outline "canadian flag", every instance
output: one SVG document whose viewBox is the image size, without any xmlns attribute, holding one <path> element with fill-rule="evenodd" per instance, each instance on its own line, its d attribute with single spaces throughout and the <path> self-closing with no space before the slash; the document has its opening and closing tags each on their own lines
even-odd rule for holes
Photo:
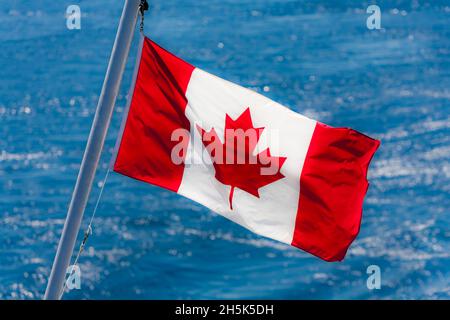
<svg viewBox="0 0 450 320">
<path fill-rule="evenodd" d="M 195 67 L 175 56 L 147 38 L 142 38 L 129 100 L 112 164 L 115 172 L 174 191 L 201 204 L 256 233 L 300 248 L 327 261 L 338 261 L 343 259 L 349 246 L 359 232 L 363 202 L 368 186 L 366 176 L 370 161 L 380 142 L 349 128 L 333 128 L 303 116 L 255 92 L 215 76 Z"/>
</svg>

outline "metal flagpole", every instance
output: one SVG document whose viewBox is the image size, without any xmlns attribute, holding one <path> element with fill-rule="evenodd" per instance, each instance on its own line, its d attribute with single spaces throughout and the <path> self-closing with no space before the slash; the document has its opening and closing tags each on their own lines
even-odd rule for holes
<svg viewBox="0 0 450 320">
<path fill-rule="evenodd" d="M 125 0 L 125 2 L 112 51 L 107 70 L 87 144 L 68 211 L 49 279 L 44 298 L 55 300 L 60 299 L 66 275 L 66 270 L 69 265 L 84 211 L 95 175 L 95 173 L 110 122 L 115 102 L 128 55 L 136 24 L 137 17 L 141 4 L 145 2 L 140 0 Z"/>
</svg>

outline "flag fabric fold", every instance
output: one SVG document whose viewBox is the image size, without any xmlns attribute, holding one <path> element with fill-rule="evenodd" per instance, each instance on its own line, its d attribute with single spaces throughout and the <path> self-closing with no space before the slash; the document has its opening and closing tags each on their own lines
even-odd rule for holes
<svg viewBox="0 0 450 320">
<path fill-rule="evenodd" d="M 193 200 L 258 234 L 295 246 L 328 261 L 343 260 L 348 248 L 359 232 L 364 197 L 369 186 L 366 177 L 370 161 L 380 142 L 349 128 L 333 128 L 303 116 L 255 92 L 215 76 L 191 65 L 162 48 L 148 38 L 144 38 L 142 44 L 124 121 L 117 143 L 115 157 L 111 166 L 115 172 L 168 189 Z"/>
</svg>

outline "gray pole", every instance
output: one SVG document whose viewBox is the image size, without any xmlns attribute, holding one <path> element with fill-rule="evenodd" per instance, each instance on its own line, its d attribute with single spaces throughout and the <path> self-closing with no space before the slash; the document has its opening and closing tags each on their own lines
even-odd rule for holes
<svg viewBox="0 0 450 320">
<path fill-rule="evenodd" d="M 66 270 L 69 265 L 84 211 L 92 185 L 102 149 L 110 122 L 114 106 L 133 36 L 140 4 L 141 0 L 125 0 L 125 4 L 123 10 L 107 70 L 87 144 L 75 186 L 62 233 L 45 293 L 44 298 L 53 300 L 60 299 L 66 275 Z"/>
</svg>

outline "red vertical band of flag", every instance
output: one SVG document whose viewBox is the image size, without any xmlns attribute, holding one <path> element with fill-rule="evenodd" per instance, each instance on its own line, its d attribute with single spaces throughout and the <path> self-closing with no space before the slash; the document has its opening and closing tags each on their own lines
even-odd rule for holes
<svg viewBox="0 0 450 320">
<path fill-rule="evenodd" d="M 380 142 L 351 129 L 345 128 L 333 128 L 317 122 L 310 144 L 300 178 L 300 193 L 297 217 L 292 245 L 300 248 L 328 261 L 339 261 L 343 259 L 350 244 L 358 234 L 362 215 L 363 200 L 368 187 L 366 176 L 370 160 L 379 146 Z"/>
<path fill-rule="evenodd" d="M 165 50 L 149 39 L 145 37 L 142 49 L 142 53 L 126 123 L 113 169 L 121 174 L 169 189 L 176 192 L 182 180 L 184 164 L 175 164 L 171 159 L 171 150 L 179 141 L 172 141 L 171 136 L 173 131 L 180 128 L 190 130 L 190 124 L 185 115 L 187 101 L 185 94 L 194 67 Z"/>
</svg>

